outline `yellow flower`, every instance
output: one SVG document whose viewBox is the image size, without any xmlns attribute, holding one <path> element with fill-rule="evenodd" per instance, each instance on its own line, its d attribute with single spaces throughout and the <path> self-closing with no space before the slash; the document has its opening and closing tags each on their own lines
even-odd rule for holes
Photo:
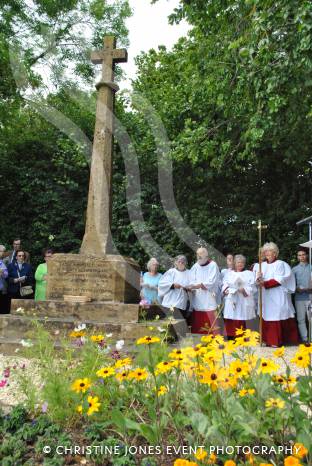
<svg viewBox="0 0 312 466">
<path fill-rule="evenodd" d="M 292 385 L 284 385 L 284 391 L 290 394 L 296 393 L 298 390 L 296 386 L 296 384 Z"/>
<path fill-rule="evenodd" d="M 249 368 L 248 363 L 240 361 L 241 360 L 234 360 L 236 361 L 232 361 L 229 367 L 230 371 L 235 377 L 239 378 L 247 376 L 249 373 Z"/>
<path fill-rule="evenodd" d="M 71 337 L 69 338 L 77 338 L 84 337 L 86 334 L 86 332 L 81 330 L 77 331 L 72 331 L 69 336 Z"/>
<path fill-rule="evenodd" d="M 130 372 L 128 378 L 131 379 L 135 379 L 138 381 L 144 380 L 148 377 L 148 373 L 146 369 L 144 368 L 136 368 L 136 369 Z"/>
<path fill-rule="evenodd" d="M 174 349 L 168 356 L 172 359 L 178 359 L 185 356 L 185 351 L 181 349 Z"/>
<path fill-rule="evenodd" d="M 129 372 L 127 371 L 123 371 L 116 374 L 116 379 L 120 382 L 121 382 L 128 379 Z"/>
<path fill-rule="evenodd" d="M 208 454 L 203 448 L 198 448 L 200 449 L 196 450 L 195 458 L 200 461 L 206 458 Z"/>
<path fill-rule="evenodd" d="M 106 378 L 111 376 L 115 374 L 115 369 L 112 367 L 106 367 L 99 369 L 96 373 L 97 376 L 102 378 Z"/>
<path fill-rule="evenodd" d="M 200 344 L 199 344 L 194 347 L 190 347 L 184 348 L 184 354 L 190 357 L 191 358 L 196 358 L 200 356 L 201 356 L 207 352 L 207 347 L 203 346 Z"/>
<path fill-rule="evenodd" d="M 92 396 L 88 396 L 88 408 L 87 415 L 89 416 L 93 414 L 94 412 L 98 412 L 101 405 L 102 404 L 98 402 L 98 398 L 97 396 L 93 397 Z"/>
<path fill-rule="evenodd" d="M 184 459 L 177 459 L 176 461 L 175 459 L 174 466 L 189 466 L 189 461 Z"/>
<path fill-rule="evenodd" d="M 277 349 L 273 352 L 274 356 L 279 357 L 279 358 L 284 356 L 285 351 L 285 347 L 283 346 Z"/>
<path fill-rule="evenodd" d="M 248 347 L 252 347 L 257 345 L 259 341 L 259 334 L 258 332 L 254 332 L 248 329 L 247 329 L 243 335 L 236 338 L 235 341 L 235 345 L 237 346 Z"/>
<path fill-rule="evenodd" d="M 78 413 L 82 414 L 82 405 L 78 405 L 80 406 L 76 406 L 78 407 L 76 408 Z"/>
<path fill-rule="evenodd" d="M 78 393 L 83 392 L 81 393 L 85 393 L 91 385 L 91 381 L 89 378 L 86 378 L 82 379 L 76 379 L 73 383 L 71 387 L 72 390 Z"/>
<path fill-rule="evenodd" d="M 302 464 L 299 461 L 299 459 L 293 456 L 289 456 L 284 459 L 284 466 L 299 466 Z"/>
<path fill-rule="evenodd" d="M 312 343 L 308 342 L 299 345 L 299 349 L 298 349 L 300 353 L 308 354 L 312 354 Z"/>
<path fill-rule="evenodd" d="M 115 368 L 121 368 L 126 366 L 130 366 L 132 363 L 132 359 L 130 358 L 124 358 L 126 359 L 121 359 L 117 360 L 115 364 Z"/>
<path fill-rule="evenodd" d="M 220 368 L 218 369 L 213 369 L 209 370 L 207 369 L 201 372 L 199 382 L 203 384 L 206 384 L 210 386 L 212 390 L 216 390 L 218 384 L 224 381 L 224 373 L 225 375 L 224 369 Z"/>
<path fill-rule="evenodd" d="M 106 338 L 102 335 L 93 335 L 89 338 L 94 342 L 101 342 Z"/>
<path fill-rule="evenodd" d="M 251 395 L 255 394 L 255 389 L 241 389 L 239 392 L 239 396 L 243 397 L 247 395 Z"/>
<path fill-rule="evenodd" d="M 270 463 L 260 463 L 259 466 L 272 466 L 272 464 Z"/>
<path fill-rule="evenodd" d="M 228 355 L 232 353 L 230 352 L 233 352 L 235 348 L 235 342 L 233 341 L 229 341 L 225 342 L 223 337 L 217 336 L 211 343 L 211 347 L 213 351 L 213 352 L 218 353 L 219 351 L 221 355 L 225 354 Z"/>
<path fill-rule="evenodd" d="M 172 363 L 171 363 L 167 361 L 165 361 L 158 363 L 156 366 L 156 372 L 155 370 L 156 375 L 161 374 L 163 374 L 172 370 Z"/>
<path fill-rule="evenodd" d="M 224 464 L 224 466 L 236 466 L 236 462 L 235 462 L 232 460 L 227 460 Z"/>
<path fill-rule="evenodd" d="M 277 408 L 281 409 L 284 408 L 285 404 L 285 403 L 282 399 L 276 398 L 277 399 L 272 398 L 268 398 L 270 399 L 266 400 L 265 405 L 268 408 Z"/>
<path fill-rule="evenodd" d="M 280 366 L 276 364 L 270 359 L 265 358 L 261 358 L 261 360 L 260 364 L 258 368 L 258 373 L 264 373 L 262 374 L 270 373 L 274 372 L 278 370 Z"/>
<path fill-rule="evenodd" d="M 307 368 L 310 364 L 310 357 L 308 353 L 297 352 L 295 355 L 295 357 L 291 359 L 291 363 L 292 362 L 299 367 L 303 368 Z"/>
<path fill-rule="evenodd" d="M 144 344 L 148 345 L 154 343 L 160 342 L 160 338 L 159 337 L 149 336 L 145 336 L 143 337 L 138 339 L 136 343 L 138 345 Z"/>
<path fill-rule="evenodd" d="M 207 464 L 215 464 L 217 459 L 217 456 L 213 453 L 211 453 L 207 462 Z"/>
<path fill-rule="evenodd" d="M 205 335 L 201 337 L 201 341 L 207 343 L 211 343 L 214 338 L 215 337 L 211 334 L 207 335 Z"/>
<path fill-rule="evenodd" d="M 282 375 L 274 375 L 272 378 L 273 381 L 279 384 L 284 384 L 286 381 L 285 377 Z"/>
<path fill-rule="evenodd" d="M 293 455 L 296 457 L 301 459 L 308 455 L 308 451 L 302 443 L 295 443 L 294 446 L 293 451 Z"/>
<path fill-rule="evenodd" d="M 157 393 L 158 396 L 161 396 L 168 392 L 168 390 L 166 386 L 162 385 L 161 385 L 158 390 Z"/>
</svg>

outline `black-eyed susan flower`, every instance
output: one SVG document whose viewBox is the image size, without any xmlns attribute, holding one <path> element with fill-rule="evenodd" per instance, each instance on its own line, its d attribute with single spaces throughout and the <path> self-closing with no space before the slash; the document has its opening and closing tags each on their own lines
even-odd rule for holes
<svg viewBox="0 0 312 466">
<path fill-rule="evenodd" d="M 87 400 L 88 402 L 88 408 L 87 415 L 89 416 L 93 414 L 94 412 L 98 412 L 101 405 L 101 403 L 99 403 L 99 400 L 97 396 L 93 397 L 89 395 Z"/>
<path fill-rule="evenodd" d="M 158 396 L 162 396 L 166 394 L 168 391 L 167 387 L 163 385 L 161 385 L 158 390 L 157 393 Z"/>
<path fill-rule="evenodd" d="M 235 377 L 240 378 L 248 376 L 250 370 L 248 365 L 246 362 L 238 360 L 236 360 L 231 362 L 229 367 L 230 373 L 232 373 Z"/>
<path fill-rule="evenodd" d="M 159 363 L 156 366 L 155 374 L 157 375 L 166 373 L 172 370 L 173 366 L 172 363 L 171 363 L 167 361 L 163 361 Z"/>
<path fill-rule="evenodd" d="M 128 358 L 121 359 L 117 360 L 115 364 L 115 368 L 130 367 L 132 363 L 132 359 L 128 357 Z"/>
<path fill-rule="evenodd" d="M 242 397 L 249 395 L 254 395 L 255 393 L 255 389 L 241 389 L 239 392 L 239 396 Z"/>
<path fill-rule="evenodd" d="M 80 392 L 84 393 L 90 388 L 91 384 L 91 380 L 88 378 L 84 378 L 82 379 L 76 379 L 73 383 L 71 387 L 71 389 L 77 393 L 81 393 Z"/>
<path fill-rule="evenodd" d="M 148 375 L 148 373 L 146 369 L 144 368 L 137 368 L 132 371 L 129 372 L 128 378 L 130 379 L 134 379 L 138 381 L 141 381 L 147 379 Z"/>
<path fill-rule="evenodd" d="M 280 358 L 284 356 L 285 351 L 285 347 L 283 346 L 281 347 L 276 349 L 273 353 L 274 356 Z"/>
<path fill-rule="evenodd" d="M 236 462 L 232 460 L 226 460 L 224 464 L 224 466 L 236 466 Z"/>
<path fill-rule="evenodd" d="M 100 342 L 104 341 L 105 338 L 104 335 L 93 335 L 90 337 L 91 341 L 92 341 L 96 343 L 100 343 Z"/>
<path fill-rule="evenodd" d="M 295 355 L 295 357 L 291 359 L 291 362 L 295 364 L 297 366 L 301 368 L 305 368 L 309 367 L 310 363 L 310 357 L 308 353 L 297 352 Z"/>
<path fill-rule="evenodd" d="M 160 342 L 160 338 L 159 337 L 151 336 L 145 336 L 143 337 L 138 339 L 136 342 L 137 345 L 141 345 L 144 344 L 149 345 L 151 344 Z"/>
<path fill-rule="evenodd" d="M 97 377 L 106 378 L 114 375 L 115 373 L 115 369 L 112 367 L 104 367 L 100 369 L 96 372 Z"/>
<path fill-rule="evenodd" d="M 206 459 L 207 464 L 212 465 L 216 464 L 217 458 L 217 456 L 213 453 L 212 452 L 207 460 Z"/>
<path fill-rule="evenodd" d="M 254 332 L 248 329 L 247 329 L 244 334 L 240 336 L 235 339 L 235 345 L 239 347 L 239 346 L 244 347 L 251 347 L 256 346 L 259 342 L 259 334 L 258 332 Z"/>
<path fill-rule="evenodd" d="M 80 338 L 85 336 L 86 334 L 86 332 L 82 330 L 75 330 L 73 331 L 69 334 L 70 338 Z"/>
<path fill-rule="evenodd" d="M 285 404 L 285 401 L 279 398 L 268 398 L 270 399 L 266 400 L 265 405 L 266 408 L 277 408 L 281 409 L 284 408 Z"/>
<path fill-rule="evenodd" d="M 120 382 L 124 382 L 122 381 L 128 380 L 129 371 L 124 370 L 124 371 L 116 373 L 116 379 Z"/>
<path fill-rule="evenodd" d="M 259 367 L 258 368 L 258 373 L 262 373 L 264 374 L 268 373 L 269 374 L 278 370 L 280 366 L 275 363 L 270 359 L 266 358 L 261 358 Z"/>
</svg>

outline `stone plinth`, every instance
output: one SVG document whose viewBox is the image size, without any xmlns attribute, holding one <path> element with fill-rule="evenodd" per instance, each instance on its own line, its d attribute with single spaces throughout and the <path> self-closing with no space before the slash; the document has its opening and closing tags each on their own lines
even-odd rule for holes
<svg viewBox="0 0 312 466">
<path fill-rule="evenodd" d="M 20 315 L 31 317 L 39 316 L 48 318 L 69 317 L 81 322 L 92 321 L 111 323 L 138 323 L 139 304 L 130 304 L 107 302 L 70 303 L 60 300 L 34 301 L 32 300 L 12 300 L 11 307 L 11 315 Z M 19 310 L 22 309 L 22 314 Z"/>
<path fill-rule="evenodd" d="M 95 301 L 110 301 L 126 303 L 139 303 L 139 279 L 140 281 L 139 267 L 133 259 L 114 255 L 107 255 L 103 257 L 99 257 L 79 254 L 55 254 L 48 263 L 47 300 L 56 299 L 62 300 L 64 295 L 88 296 Z"/>
</svg>

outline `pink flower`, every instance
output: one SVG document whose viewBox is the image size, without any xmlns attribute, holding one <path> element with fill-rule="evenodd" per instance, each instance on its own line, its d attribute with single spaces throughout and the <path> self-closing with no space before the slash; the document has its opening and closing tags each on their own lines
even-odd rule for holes
<svg viewBox="0 0 312 466">
<path fill-rule="evenodd" d="M 46 413 L 48 408 L 48 403 L 46 402 L 45 401 L 42 405 L 41 409 L 42 413 Z"/>
<path fill-rule="evenodd" d="M 139 306 L 141 306 L 143 308 L 148 309 L 150 306 L 149 302 L 147 300 L 143 299 L 142 299 L 139 304 Z"/>
<path fill-rule="evenodd" d="M 8 378 L 10 377 L 10 367 L 8 367 L 4 369 L 3 373 L 3 377 Z"/>
<path fill-rule="evenodd" d="M 4 379 L 0 381 L 0 388 L 2 388 L 6 386 L 7 384 L 7 380 Z"/>
</svg>

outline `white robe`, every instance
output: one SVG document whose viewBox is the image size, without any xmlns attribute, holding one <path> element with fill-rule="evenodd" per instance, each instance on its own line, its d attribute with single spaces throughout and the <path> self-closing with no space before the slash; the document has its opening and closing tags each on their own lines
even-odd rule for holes
<svg viewBox="0 0 312 466">
<path fill-rule="evenodd" d="M 264 281 L 274 279 L 282 285 L 266 289 L 262 287 L 262 296 L 263 306 L 262 313 L 264 321 L 275 321 L 286 320 L 295 316 L 295 311 L 291 299 L 291 294 L 295 292 L 296 284 L 294 275 L 290 267 L 286 262 L 280 260 L 276 260 L 272 263 L 262 262 L 262 273 Z M 259 270 L 259 266 L 257 263 L 254 268 L 255 276 Z"/>
<path fill-rule="evenodd" d="M 255 313 L 256 306 L 254 296 L 256 292 L 255 278 L 253 272 L 246 270 L 241 272 L 237 272 L 230 270 L 225 276 L 223 281 L 222 292 L 224 292 L 227 288 L 229 293 L 225 295 L 224 306 L 224 318 L 235 320 L 250 320 L 256 317 L 256 311 Z M 245 296 L 237 290 L 243 287 L 248 296 Z"/>
<path fill-rule="evenodd" d="M 197 311 L 211 311 L 217 309 L 217 296 L 219 287 L 220 279 L 220 274 L 219 269 L 215 261 L 210 261 L 210 263 L 206 265 L 202 266 L 197 263 L 194 264 L 190 271 L 191 275 L 191 281 L 192 285 L 203 284 L 208 290 L 199 289 L 192 290 L 192 308 Z"/>
<path fill-rule="evenodd" d="M 161 277 L 158 286 L 158 295 L 161 300 L 162 298 L 162 305 L 167 308 L 174 307 L 182 310 L 186 309 L 188 298 L 187 292 L 181 288 L 177 288 L 171 289 L 172 284 L 178 284 L 184 287 L 188 287 L 190 284 L 190 270 L 180 271 L 175 268 L 171 268 Z"/>
</svg>

